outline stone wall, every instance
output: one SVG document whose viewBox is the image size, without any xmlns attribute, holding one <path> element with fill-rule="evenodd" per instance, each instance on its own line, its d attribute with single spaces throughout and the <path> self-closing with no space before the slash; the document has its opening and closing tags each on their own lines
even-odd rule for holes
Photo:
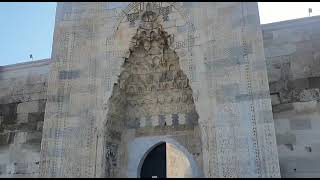
<svg viewBox="0 0 320 180">
<path fill-rule="evenodd" d="M 122 96 L 112 90 L 118 85 L 119 76 L 124 68 L 123 64 L 130 59 L 131 50 L 139 24 L 143 18 L 143 14 L 150 10 L 156 13 L 164 32 L 172 35 L 171 44 L 179 60 L 179 66 L 189 80 L 190 89 L 186 90 L 187 94 L 192 91 L 196 112 L 199 116 L 198 123 L 199 130 L 189 134 L 193 137 L 200 137 L 197 146 L 187 138 L 179 141 L 195 158 L 199 159 L 201 170 L 206 177 L 276 177 L 280 176 L 269 92 L 257 3 L 223 2 L 210 3 L 206 2 L 195 3 L 191 2 L 154 2 L 148 7 L 147 3 L 102 2 L 92 3 L 82 3 L 66 2 L 58 4 L 52 54 L 52 64 L 48 81 L 48 97 L 46 107 L 41 153 L 41 162 L 40 176 L 47 177 L 105 177 L 107 172 L 112 177 L 127 176 L 124 165 L 130 164 L 129 157 L 131 149 L 127 148 L 134 139 L 154 135 L 174 137 L 180 135 L 179 130 L 172 128 L 172 132 L 163 132 L 159 135 L 154 131 L 141 133 L 142 137 L 135 136 L 135 128 L 126 130 L 123 122 L 117 119 L 121 114 L 122 107 L 114 108 L 111 97 L 116 97 L 116 102 L 121 103 Z M 162 125 L 177 125 L 177 116 L 168 116 Z M 162 117 L 158 119 L 142 121 L 142 125 L 146 123 L 164 121 Z M 107 143 L 112 134 L 118 138 L 117 142 Z M 162 43 L 148 44 L 155 49 L 161 48 Z M 126 133 L 112 133 L 112 130 L 121 130 Z M 148 63 L 137 63 L 140 69 Z M 187 120 L 184 122 L 196 122 L 195 115 L 192 121 Z M 146 33 L 146 40 L 153 34 Z M 184 113 L 190 111 L 176 111 L 176 113 Z M 193 101 L 189 101 L 191 109 Z M 55 137 L 49 132 L 55 132 Z M 114 109 L 115 113 L 108 114 Z M 152 16 L 145 20 L 150 21 Z M 187 107 L 185 102 L 182 107 Z"/>
<path fill-rule="evenodd" d="M 281 177 L 317 177 L 320 173 L 319 163 L 320 143 L 318 139 L 320 125 L 319 120 L 319 112 L 320 62 L 320 17 L 306 18 L 262 25 L 264 49 L 266 58 L 273 114 L 274 118 L 281 173 Z M 0 67 L 0 177 L 36 177 L 39 173 L 39 155 L 42 132 L 42 125 L 46 100 L 47 80 L 50 60 L 41 60 L 33 62 L 24 63 Z M 79 78 L 79 71 L 61 70 L 56 77 L 65 80 Z M 78 81 L 79 91 L 91 86 Z M 59 100 L 60 96 L 50 96 L 50 101 Z M 106 88 L 111 89 L 111 83 L 106 78 Z M 195 77 L 188 73 L 188 77 L 196 84 Z M 64 6 L 64 12 L 68 12 L 68 6 Z M 177 46 L 182 46 L 181 42 L 176 42 Z M 225 91 L 232 90 L 228 87 Z M 57 16 L 58 20 L 63 17 Z M 58 11 L 63 10 L 61 7 Z"/>
<path fill-rule="evenodd" d="M 319 102 L 320 84 L 320 18 L 319 16 L 262 25 L 265 53 L 267 63 L 270 91 L 272 99 L 272 106 L 275 124 L 281 173 L 281 177 L 319 177 L 320 173 L 320 134 L 319 130 L 320 126 L 320 106 Z"/>
<path fill-rule="evenodd" d="M 48 68 L 50 61 L 47 59 L 38 61 L 5 66 L 0 66 L 0 177 L 37 177 L 39 173 L 40 149 L 40 145 L 42 137 L 42 129 L 44 117 L 44 113 L 46 100 L 47 80 L 49 70 Z"/>
</svg>

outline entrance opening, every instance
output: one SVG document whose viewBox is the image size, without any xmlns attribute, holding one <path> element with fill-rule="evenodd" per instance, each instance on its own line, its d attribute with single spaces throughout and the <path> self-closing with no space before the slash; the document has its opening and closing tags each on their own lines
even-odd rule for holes
<svg viewBox="0 0 320 180">
<path fill-rule="evenodd" d="M 140 178 L 166 178 L 166 143 L 161 143 L 149 152 L 145 159 L 141 168 Z"/>
<path fill-rule="evenodd" d="M 161 143 L 152 148 L 146 155 L 144 160 L 142 162 L 140 170 L 140 178 L 176 178 L 189 177 L 193 177 L 192 172 L 191 166 L 190 162 L 187 157 L 179 148 L 172 144 L 164 142 Z"/>
</svg>

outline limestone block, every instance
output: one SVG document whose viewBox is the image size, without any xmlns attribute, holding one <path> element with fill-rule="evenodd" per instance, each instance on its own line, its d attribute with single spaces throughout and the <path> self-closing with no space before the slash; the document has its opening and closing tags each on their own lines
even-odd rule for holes
<svg viewBox="0 0 320 180">
<path fill-rule="evenodd" d="M 292 118 L 290 121 L 290 128 L 293 130 L 310 130 L 311 128 L 311 123 L 310 119 L 298 118 Z"/>
<path fill-rule="evenodd" d="M 33 124 L 39 121 L 43 121 L 44 117 L 44 113 L 41 113 L 38 112 L 34 113 L 29 113 L 28 116 L 28 121 L 29 123 L 33 123 Z"/>
<path fill-rule="evenodd" d="M 266 47 L 265 50 L 265 54 L 266 58 L 272 57 L 275 56 L 280 56 L 289 55 L 295 52 L 296 50 L 296 46 L 293 44 L 286 44 L 284 45 L 279 45 L 275 46 L 277 45 L 270 47 Z"/>
<path fill-rule="evenodd" d="M 27 139 L 27 134 L 29 133 L 25 132 L 17 132 L 15 135 L 14 140 L 14 144 L 20 144 L 25 143 Z"/>
<path fill-rule="evenodd" d="M 6 164 L 0 164 L 0 178 L 2 174 L 6 174 L 7 172 L 6 173 L 7 167 L 6 169 Z"/>
<path fill-rule="evenodd" d="M 281 117 L 277 117 L 277 114 L 274 115 L 275 126 L 276 134 L 284 134 L 292 130 L 290 128 L 290 123 L 288 117 L 286 116 L 282 118 Z"/>
<path fill-rule="evenodd" d="M 269 82 L 273 82 L 278 81 L 281 79 L 281 67 L 280 65 L 275 63 L 273 65 L 272 62 L 267 62 L 268 64 L 268 78 Z"/>
<path fill-rule="evenodd" d="M 320 151 L 320 143 L 313 143 L 312 146 L 312 151 L 319 153 Z"/>
<path fill-rule="evenodd" d="M 301 79 L 297 79 L 289 81 L 288 84 L 287 83 L 289 89 L 293 89 L 298 90 L 306 89 L 310 87 L 309 83 L 309 79 L 307 78 L 303 78 Z"/>
<path fill-rule="evenodd" d="M 43 100 L 39 100 L 39 112 L 45 112 L 46 100 L 47 99 L 41 99 Z"/>
<path fill-rule="evenodd" d="M 36 130 L 38 131 L 42 131 L 43 127 L 43 121 L 39 121 L 38 123 L 37 121 L 37 126 Z"/>
<path fill-rule="evenodd" d="M 320 77 L 309 77 L 308 80 L 309 88 L 320 88 Z"/>
<path fill-rule="evenodd" d="M 319 139 L 314 138 L 312 137 L 319 136 L 320 134 L 315 130 L 311 130 L 305 129 L 307 130 L 296 130 L 292 132 L 295 132 L 296 138 L 296 142 L 301 148 L 302 152 L 305 152 L 305 146 L 312 146 L 314 144 L 319 143 Z M 316 153 L 315 151 L 312 153 Z"/>
<path fill-rule="evenodd" d="M 146 118 L 146 120 L 145 123 L 146 121 L 145 127 L 152 127 L 152 122 L 153 124 L 151 117 L 149 116 L 144 118 Z"/>
<path fill-rule="evenodd" d="M 17 113 L 25 113 L 38 112 L 39 110 L 39 102 L 37 101 L 32 101 L 28 102 L 25 102 L 19 103 L 17 109 Z"/>
<path fill-rule="evenodd" d="M 11 134 L 7 133 L 4 133 L 0 134 L 0 146 L 4 145 L 8 145 L 9 141 L 8 143 L 9 135 Z"/>
<path fill-rule="evenodd" d="M 142 127 L 142 128 L 146 126 L 146 121 L 145 117 L 142 117 L 140 120 L 140 127 Z"/>
<path fill-rule="evenodd" d="M 272 105 L 275 105 L 280 104 L 280 98 L 278 94 L 272 94 L 271 97 L 271 101 Z"/>
<path fill-rule="evenodd" d="M 36 143 L 40 144 L 41 142 L 42 136 L 42 132 L 38 132 L 40 131 L 36 132 L 28 132 L 26 136 L 26 141 L 28 144 L 32 144 Z M 39 149 L 41 148 L 39 147 L 35 147 Z"/>
<path fill-rule="evenodd" d="M 289 104 L 279 104 L 275 106 L 274 105 L 272 109 L 273 113 L 277 113 L 285 111 L 290 111 L 294 109 L 294 107 L 292 103 L 287 103 Z"/>
<path fill-rule="evenodd" d="M 23 123 L 27 123 L 28 121 L 28 113 L 18 113 L 17 116 L 17 123 L 20 123 L 18 124 Z"/>
<path fill-rule="evenodd" d="M 316 157 L 309 156 L 305 156 L 303 157 L 294 157 L 296 158 L 290 157 L 283 157 L 281 160 L 282 163 L 280 163 L 282 171 L 282 177 L 287 178 L 299 178 L 297 177 L 306 178 L 318 177 L 319 175 L 319 168 L 317 164 L 318 158 Z"/>
<path fill-rule="evenodd" d="M 186 124 L 185 114 L 179 113 L 178 116 L 179 124 Z"/>
<path fill-rule="evenodd" d="M 313 63 L 312 65 L 313 58 L 311 52 L 303 52 L 299 53 L 294 54 L 294 55 L 290 63 L 291 63 L 290 67 L 291 71 L 291 75 L 293 79 L 296 79 L 310 77 L 312 74 L 312 69 Z"/>
<path fill-rule="evenodd" d="M 317 110 L 312 113 L 304 115 L 309 118 L 310 118 L 312 127 L 312 130 L 316 131 L 316 130 L 320 128 L 320 121 L 318 120 L 320 117 L 319 110 Z"/>
<path fill-rule="evenodd" d="M 171 126 L 173 124 L 171 114 L 166 114 L 165 117 L 165 121 L 167 125 L 167 126 Z"/>
<path fill-rule="evenodd" d="M 276 136 L 276 140 L 278 145 L 285 144 L 283 145 L 290 144 L 296 144 L 296 136 L 292 133 L 286 133 L 284 134 L 277 134 Z"/>
<path fill-rule="evenodd" d="M 153 116 L 151 118 L 153 128 L 154 127 L 159 125 L 159 121 L 158 116 Z"/>
<path fill-rule="evenodd" d="M 311 101 L 307 102 L 300 102 L 292 103 L 292 104 L 294 107 L 295 111 L 300 113 L 301 112 L 309 112 L 313 110 L 316 110 L 318 107 L 318 102 L 316 101 Z"/>
</svg>

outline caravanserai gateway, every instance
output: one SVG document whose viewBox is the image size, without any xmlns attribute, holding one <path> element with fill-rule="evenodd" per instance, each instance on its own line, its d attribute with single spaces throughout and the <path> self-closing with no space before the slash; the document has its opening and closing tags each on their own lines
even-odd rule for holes
<svg viewBox="0 0 320 180">
<path fill-rule="evenodd" d="M 257 3 L 233 2 L 96 2 L 92 3 L 60 2 L 57 7 L 51 59 L 42 60 L 0 67 L 0 177 L 315 177 L 320 176 L 320 109 L 319 105 L 320 71 L 320 17 L 312 17 L 269 24 L 260 26 Z"/>
</svg>

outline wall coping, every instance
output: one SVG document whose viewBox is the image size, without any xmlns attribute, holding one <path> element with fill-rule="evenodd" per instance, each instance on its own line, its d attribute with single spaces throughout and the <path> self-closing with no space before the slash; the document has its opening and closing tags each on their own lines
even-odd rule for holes
<svg viewBox="0 0 320 180">
<path fill-rule="evenodd" d="M 318 16 L 314 16 L 301 18 L 288 20 L 276 22 L 265 24 L 261 24 L 261 27 L 262 31 L 270 31 L 275 30 L 288 28 L 300 26 L 298 27 L 305 27 L 305 25 L 315 23 L 320 23 L 320 15 Z"/>
<path fill-rule="evenodd" d="M 44 66 L 51 64 L 51 59 L 47 58 L 47 59 L 38 60 L 34 61 L 31 61 L 19 63 L 13 64 L 2 66 L 0 66 L 0 74 L 1 72 L 10 71 L 24 69 L 28 68 Z"/>
</svg>

